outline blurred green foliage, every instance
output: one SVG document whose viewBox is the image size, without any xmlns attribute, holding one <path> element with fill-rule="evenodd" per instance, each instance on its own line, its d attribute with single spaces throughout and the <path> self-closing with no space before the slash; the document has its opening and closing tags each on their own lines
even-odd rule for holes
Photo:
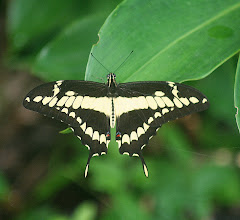
<svg viewBox="0 0 240 220">
<path fill-rule="evenodd" d="M 0 173 L 0 201 L 2 200 L 3 202 L 6 198 L 7 200 L 7 195 L 8 195 L 10 191 L 8 182 L 6 178 L 3 173 Z"/>
<path fill-rule="evenodd" d="M 58 148 L 52 154 L 49 166 L 49 174 L 32 190 L 33 198 L 15 218 L 19 220 L 46 219 L 52 220 L 131 219 L 160 219 L 165 220 L 210 219 L 216 207 L 239 207 L 240 197 L 239 159 L 240 155 L 239 148 L 240 138 L 234 119 L 235 112 L 233 96 L 236 106 L 240 107 L 239 84 L 240 66 L 235 77 L 237 63 L 236 56 L 225 62 L 240 50 L 240 1 L 232 0 L 202 0 L 198 1 L 172 0 L 167 1 L 161 0 L 125 0 L 118 6 L 119 0 L 90 1 L 68 0 L 52 0 L 44 2 L 33 0 L 12 0 L 8 6 L 8 28 L 9 45 L 8 62 L 17 68 L 22 67 L 31 69 L 35 75 L 47 81 L 63 79 L 85 79 L 98 81 L 107 73 L 92 57 L 88 58 L 91 50 L 108 69 L 114 70 L 133 49 L 133 54 L 117 74 L 119 82 L 149 80 L 190 81 L 194 79 L 207 78 L 187 83 L 201 90 L 209 98 L 211 105 L 209 110 L 177 123 L 170 123 L 163 126 L 144 151 L 150 174 L 148 180 L 143 176 L 141 164 L 137 159 L 119 155 L 116 144 L 112 142 L 107 156 L 92 159 L 89 177 L 85 180 L 82 176 L 88 152 L 73 135 L 66 137 L 66 143 L 55 143 Z M 76 206 L 71 207 L 71 213 L 66 213 L 54 206 L 53 200 L 66 186 L 76 184 L 80 190 L 89 194 Z M 11 190 L 4 175 L 0 174 L 0 197 L 5 199 Z M 75 152 L 69 161 L 64 161 L 66 150 Z M 234 94 L 234 78 L 235 82 L 235 97 Z M 99 31 L 100 39 L 96 36 Z"/>
</svg>

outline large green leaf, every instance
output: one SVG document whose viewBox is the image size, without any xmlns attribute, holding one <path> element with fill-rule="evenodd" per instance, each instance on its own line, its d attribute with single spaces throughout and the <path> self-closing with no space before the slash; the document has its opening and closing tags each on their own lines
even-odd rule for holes
<svg viewBox="0 0 240 220">
<path fill-rule="evenodd" d="M 121 0 L 115 0 L 109 3 L 108 0 L 101 1 L 101 6 L 96 11 L 92 11 L 89 15 L 81 18 L 77 20 L 71 25 L 66 27 L 66 28 L 58 37 L 54 39 L 48 44 L 43 48 L 38 56 L 35 64 L 33 70 L 37 75 L 44 79 L 48 81 L 52 80 L 67 79 L 84 79 L 85 74 L 86 66 L 91 48 L 93 44 L 98 42 L 98 38 L 97 34 L 100 28 L 109 14 L 116 6 Z"/>
<path fill-rule="evenodd" d="M 47 37 L 47 38 L 51 35 L 57 30 L 63 27 L 73 19 L 79 16 L 83 11 L 81 10 L 83 5 L 82 1 L 76 0 L 67 1 L 61 0 L 53 0 L 45 1 L 44 3 L 38 0 L 13 0 L 15 1 L 10 1 L 8 9 L 8 23 L 7 27 L 10 40 L 10 45 L 13 50 L 19 50 L 25 47 L 34 47 L 38 45 L 43 43 L 42 40 Z"/>
<path fill-rule="evenodd" d="M 234 56 L 233 58 L 224 63 L 222 66 L 215 70 L 212 74 L 205 78 L 201 80 L 188 82 L 193 87 L 197 88 L 207 96 L 210 101 L 211 106 L 207 111 L 216 119 L 224 120 L 228 124 L 235 127 L 234 112 L 234 102 L 233 98 L 234 92 L 234 79 L 236 72 L 236 61 Z"/>
<path fill-rule="evenodd" d="M 235 84 L 235 90 L 234 97 L 235 107 L 237 108 L 236 119 L 239 131 L 240 131 L 240 55 L 239 57 L 238 64 L 236 73 Z"/>
<path fill-rule="evenodd" d="M 98 41 L 97 33 L 103 22 L 105 17 L 104 15 L 95 15 L 93 16 L 89 16 L 84 19 L 80 19 L 66 29 L 66 30 L 50 43 L 42 49 L 40 53 L 37 57 L 33 70 L 40 77 L 48 81 L 63 79 L 84 79 L 84 75 L 88 58 L 88 55 L 90 52 L 92 44 Z"/>
<path fill-rule="evenodd" d="M 197 1 L 177 0 L 154 0 L 150 1 L 146 0 L 132 0 L 130 1 L 124 1 L 108 18 L 100 31 L 100 40 L 98 44 L 93 47 L 92 52 L 107 68 L 113 71 L 119 66 L 127 55 L 134 49 L 134 52 L 126 63 L 117 71 L 118 81 L 162 80 L 181 81 L 202 78 L 210 73 L 240 49 L 240 0 L 201 0 Z M 86 75 L 86 80 L 98 80 L 97 77 L 101 77 L 106 75 L 106 71 L 91 57 L 88 63 Z"/>
</svg>

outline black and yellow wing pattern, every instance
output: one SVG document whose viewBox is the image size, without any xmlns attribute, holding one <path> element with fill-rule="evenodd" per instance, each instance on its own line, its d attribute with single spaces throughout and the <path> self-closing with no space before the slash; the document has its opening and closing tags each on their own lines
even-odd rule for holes
<svg viewBox="0 0 240 220">
<path fill-rule="evenodd" d="M 153 81 L 125 83 L 116 84 L 114 73 L 108 74 L 108 80 L 107 84 L 88 81 L 67 80 L 63 81 L 62 80 L 48 83 L 39 86 L 28 93 L 23 102 L 24 107 L 42 114 L 62 121 L 72 128 L 75 134 L 90 151 L 85 172 L 85 176 L 87 176 L 90 160 L 94 156 L 99 156 L 107 153 L 111 135 L 111 128 L 116 127 L 116 140 L 118 144 L 120 153 L 140 157 L 145 175 L 148 176 L 148 170 L 142 154 L 142 150 L 149 140 L 164 123 L 197 112 L 205 110 L 209 107 L 209 103 L 206 97 L 200 92 L 192 87 L 177 83 L 164 81 Z"/>
<path fill-rule="evenodd" d="M 119 84 L 118 86 L 120 91 L 119 96 L 115 101 L 116 107 L 117 122 L 116 139 L 118 143 L 120 153 L 132 156 L 139 156 L 142 162 L 145 175 L 148 176 L 147 168 L 142 155 L 142 148 L 148 143 L 149 139 L 155 135 L 157 131 L 163 124 L 176 119 L 181 118 L 192 113 L 202 111 L 209 107 L 209 103 L 206 97 L 200 92 L 192 87 L 177 83 L 161 81 L 157 82 L 139 82 Z"/>
</svg>

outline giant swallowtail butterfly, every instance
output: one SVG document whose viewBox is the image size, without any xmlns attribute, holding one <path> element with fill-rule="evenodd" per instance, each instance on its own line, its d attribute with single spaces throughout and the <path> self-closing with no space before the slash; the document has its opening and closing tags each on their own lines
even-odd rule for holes
<svg viewBox="0 0 240 220">
<path fill-rule="evenodd" d="M 199 91 L 189 86 L 177 83 L 165 81 L 152 81 L 121 83 L 117 84 L 115 80 L 116 76 L 113 72 L 107 75 L 107 84 L 89 81 L 63 80 L 48 83 L 38 86 L 28 93 L 23 102 L 24 107 L 61 121 L 67 124 L 71 127 L 75 134 L 89 150 L 89 155 L 85 171 L 85 177 L 87 176 L 90 160 L 94 156 L 99 156 L 107 153 L 111 135 L 110 128 L 116 127 L 116 140 L 118 144 L 120 154 L 126 154 L 130 156 L 138 156 L 141 160 L 144 172 L 148 178 L 148 172 L 146 164 L 143 157 L 142 150 L 149 140 L 163 124 L 196 112 L 203 111 L 209 107 L 209 103 L 206 97 Z"/>
</svg>

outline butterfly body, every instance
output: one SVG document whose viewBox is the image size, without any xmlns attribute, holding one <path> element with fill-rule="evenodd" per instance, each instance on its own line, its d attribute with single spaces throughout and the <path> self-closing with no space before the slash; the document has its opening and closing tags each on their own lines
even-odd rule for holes
<svg viewBox="0 0 240 220">
<path fill-rule="evenodd" d="M 87 81 L 77 81 L 73 80 L 59 81 L 44 84 L 37 87 L 30 92 L 22 102 L 25 107 L 61 121 L 67 124 L 73 129 L 74 133 L 90 151 L 85 172 L 86 177 L 89 167 L 90 159 L 94 156 L 98 156 L 107 153 L 108 147 L 111 137 L 111 128 L 116 127 L 116 134 L 115 138 L 118 144 L 120 154 L 140 157 L 145 175 L 148 176 L 147 167 L 143 158 L 142 150 L 149 140 L 163 124 L 171 120 L 183 117 L 192 113 L 202 111 L 209 107 L 209 103 L 206 97 L 200 92 L 192 87 L 177 83 L 162 81 L 148 81 L 144 82 L 116 83 L 116 75 L 113 73 L 108 74 L 106 84 L 102 83 Z"/>
</svg>

